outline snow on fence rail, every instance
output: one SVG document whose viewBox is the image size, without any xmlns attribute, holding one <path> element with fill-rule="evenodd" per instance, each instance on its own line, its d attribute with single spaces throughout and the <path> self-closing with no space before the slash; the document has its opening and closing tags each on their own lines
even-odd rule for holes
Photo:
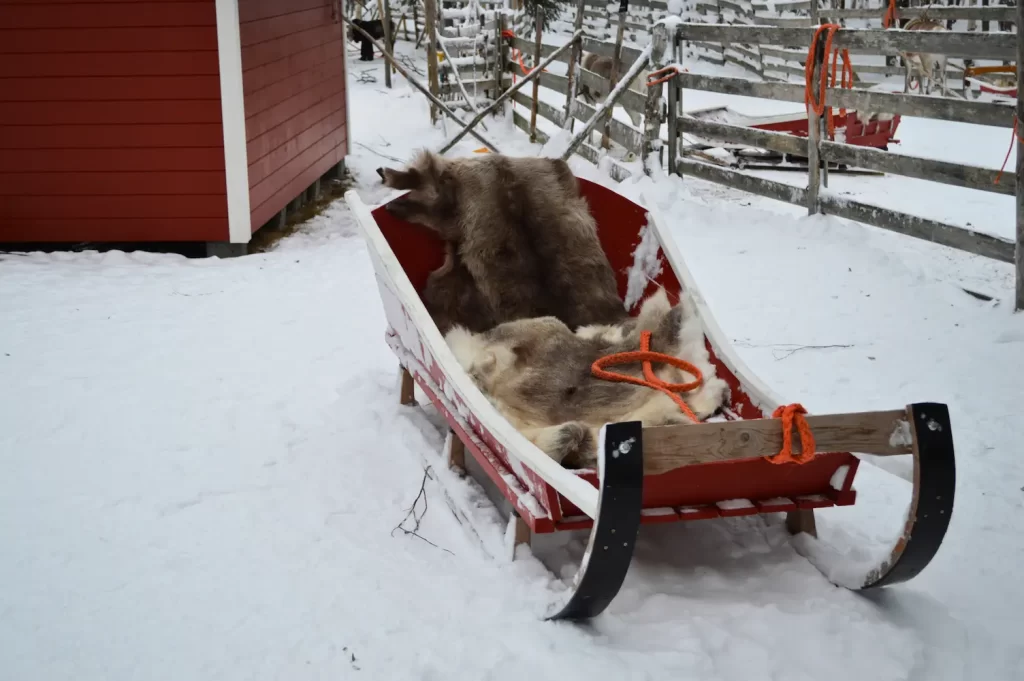
<svg viewBox="0 0 1024 681">
<path fill-rule="evenodd" d="M 823 139 L 822 120 L 811 111 L 807 139 L 781 133 L 697 119 L 680 112 L 684 89 L 805 103 L 804 84 L 754 81 L 730 77 L 680 73 L 668 81 L 667 121 L 648 107 L 652 96 L 626 89 L 615 103 L 644 116 L 643 131 L 613 119 L 608 123 L 608 138 L 627 150 L 641 155 L 647 166 L 651 148 L 650 131 L 668 122 L 668 172 L 687 175 L 808 208 L 809 213 L 831 214 L 1000 261 L 1017 264 L 1016 308 L 1024 310 L 1024 147 L 1018 138 L 1017 172 L 998 173 L 988 168 L 905 155 Z M 1017 242 L 934 220 L 821 192 L 820 162 L 840 164 L 981 191 L 1017 196 Z M 1018 99 L 1017 108 L 1006 104 L 853 89 L 827 88 L 824 94 L 826 106 L 1009 128 L 1014 128 L 1015 116 L 1024 112 L 1024 99 Z M 849 29 L 836 32 L 834 46 L 866 50 L 927 51 L 977 58 L 1018 60 L 1017 35 L 952 32 L 923 33 L 872 29 Z M 724 143 L 744 145 L 809 158 L 807 188 L 754 176 L 679 152 L 683 132 Z M 711 40 L 732 43 L 809 46 L 814 30 L 809 28 L 681 23 L 670 33 L 662 23 L 653 30 L 665 31 L 674 56 L 679 57 L 685 41 Z M 567 111 L 519 92 L 512 99 L 561 128 L 567 115 L 578 121 L 588 120 L 597 109 L 575 98 L 567 103 Z M 569 78 L 544 72 L 539 77 L 540 85 L 568 97 Z M 611 81 L 576 65 L 580 83 L 609 92 Z M 581 49 L 612 57 L 615 45 L 583 37 Z M 602 162 L 605 153 L 595 145 L 583 144 L 577 152 L 594 163 Z M 627 177 L 631 172 L 619 164 L 603 162 L 615 179 Z M 641 54 L 638 50 L 622 45 L 622 63 L 631 63 Z M 514 37 L 508 41 L 510 47 L 532 52 L 534 44 Z M 514 123 L 529 133 L 532 129 L 525 114 L 513 112 Z M 815 95 L 823 57 L 823 50 L 815 51 Z M 655 53 L 650 69 L 666 66 L 665 55 Z M 542 44 L 541 56 L 549 56 L 556 48 Z M 535 138 L 544 143 L 548 136 L 534 129 Z M 506 69 L 518 68 L 518 64 L 507 62 Z M 662 85 L 654 87 L 660 101 Z"/>
</svg>

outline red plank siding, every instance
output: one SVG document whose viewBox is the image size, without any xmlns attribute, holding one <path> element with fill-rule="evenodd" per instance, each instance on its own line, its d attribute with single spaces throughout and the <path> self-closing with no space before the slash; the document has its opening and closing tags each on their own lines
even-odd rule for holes
<svg viewBox="0 0 1024 681">
<path fill-rule="evenodd" d="M 160 51 L 217 51 L 217 35 L 215 25 L 208 27 L 160 27 L 73 29 L 0 29 L 0 40 L 5 58 L 9 53 L 36 54 L 92 52 L 116 52 L 121 54 Z M 214 0 L 208 0 L 212 9 Z"/>
<path fill-rule="evenodd" d="M 224 170 L 224 155 L 221 148 L 205 148 L 126 149 L 122 148 L 96 150 L 92 149 L 18 149 L 0 150 L 0 172 L 94 172 L 98 170 L 108 172 L 187 171 Z"/>
<path fill-rule="evenodd" d="M 263 225 L 277 213 L 276 206 L 283 204 L 302 191 L 309 185 L 309 176 L 300 175 L 256 208 L 253 212 L 253 223 L 257 225 Z M 328 168 L 342 161 L 345 155 L 343 145 L 339 144 L 321 157 L 316 159 L 312 167 L 324 167 Z"/>
<path fill-rule="evenodd" d="M 332 0 L 239 0 L 240 25 L 250 196 L 251 227 L 258 228 L 319 177 L 342 159 L 347 152 L 343 24 L 332 17 Z"/>
<path fill-rule="evenodd" d="M 263 111 L 311 89 L 320 92 L 331 92 L 332 83 L 336 87 L 342 83 L 342 67 L 337 55 L 340 51 L 340 40 L 335 44 L 335 57 L 304 71 L 293 71 L 288 77 L 269 86 L 247 94 L 246 118 L 255 118 Z"/>
<path fill-rule="evenodd" d="M 186 197 L 159 195 L 129 195 L 125 196 L 78 196 L 72 201 L 41 201 L 36 197 L 6 196 L 4 203 L 6 214 L 11 220 L 41 218 L 75 219 L 108 218 L 112 212 L 122 219 L 141 218 L 227 218 L 226 202 L 219 196 L 196 196 Z"/>
<path fill-rule="evenodd" d="M 188 99 L 215 100 L 220 96 L 219 76 L 198 75 L 194 76 L 145 76 L 129 77 L 107 76 L 63 78 L 58 77 L 36 78 L 0 78 L 0 101 L 36 101 L 59 102 L 143 100 L 167 100 L 172 101 Z"/>
<path fill-rule="evenodd" d="M 311 89 L 301 93 L 279 104 L 271 109 L 262 112 L 260 116 L 253 117 L 246 119 L 246 129 L 247 141 L 251 141 L 273 129 L 308 109 L 321 107 L 321 103 L 334 97 L 340 96 L 344 102 L 344 82 L 338 82 L 325 89 Z"/>
<path fill-rule="evenodd" d="M 228 233 L 215 0 L 5 0 L 0 6 L 0 241 L 106 241 L 225 240 Z"/>
<path fill-rule="evenodd" d="M 226 190 L 224 173 L 216 171 L 156 171 L 145 173 L 121 172 L 100 172 L 0 173 L 0 196 L 22 196 L 49 197 L 58 192 L 61 196 L 103 196 L 157 194 L 180 196 L 209 195 L 223 196 Z"/>
<path fill-rule="evenodd" d="M 194 51 L 190 52 L 153 52 L 137 53 L 128 58 L 122 53 L 68 53 L 38 54 L 18 60 L 0 60 L 0 77 L 88 77 L 100 73 L 110 76 L 155 76 L 218 75 L 218 60 L 216 51 Z"/>
<path fill-rule="evenodd" d="M 163 217 L 159 218 L 137 218 L 65 219 L 35 218 L 25 221 L 11 222 L 0 231 L 0 239 L 10 242 L 70 242 L 93 241 L 124 242 L 147 241 L 210 241 L 212 234 L 226 233 L 225 218 L 207 218 L 187 219 Z"/>
<path fill-rule="evenodd" d="M 95 2 L 62 3 L 55 7 L 53 3 L 40 1 L 26 6 L 19 6 L 6 3 L 0 6 L 0 25 L 7 29 L 102 28 L 145 27 L 209 27 L 210 9 L 206 0 L 196 0 L 184 2 L 170 2 L 156 1 L 123 3 Z"/>
<path fill-rule="evenodd" d="M 242 0 L 240 8 L 240 21 L 245 22 L 251 22 L 314 8 L 320 8 L 323 4 L 323 0 L 293 0 L 284 3 L 279 0 Z"/>
<path fill-rule="evenodd" d="M 40 125 L 0 126 L 0 149 L 96 149 L 135 148 L 150 149 L 188 147 L 214 148 L 222 144 L 223 132 L 220 123 L 204 124 L 122 125 L 68 125 L 60 126 Z"/>
<path fill-rule="evenodd" d="M 105 125 L 199 123 L 215 123 L 219 125 L 221 121 L 221 104 L 219 100 L 187 100 L 176 102 L 170 107 L 166 101 L 128 101 L 76 102 L 73 107 L 57 106 L 49 102 L 0 102 L 0 126 L 26 124 L 49 125 Z M 5 60 L 0 54 L 0 62 Z"/>
</svg>

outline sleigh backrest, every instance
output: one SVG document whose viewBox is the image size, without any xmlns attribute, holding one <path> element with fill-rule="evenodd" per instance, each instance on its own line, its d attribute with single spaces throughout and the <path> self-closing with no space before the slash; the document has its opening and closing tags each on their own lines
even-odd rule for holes
<svg viewBox="0 0 1024 681">
<path fill-rule="evenodd" d="M 629 313 L 634 316 L 640 310 L 636 303 L 663 286 L 672 304 L 678 303 L 681 286 L 670 262 L 658 243 L 642 243 L 648 227 L 648 214 L 644 208 L 609 188 L 582 178 L 577 178 L 581 193 L 587 201 L 597 226 L 598 238 L 615 274 L 620 298 L 630 304 Z M 372 212 L 383 235 L 418 293 L 422 294 L 429 273 L 441 266 L 444 260 L 443 242 L 435 233 L 425 227 L 401 220 L 387 211 L 385 203 Z M 754 405 L 739 381 L 725 364 L 719 360 L 711 343 L 705 340 L 719 376 L 729 384 L 731 389 L 731 410 L 742 419 L 761 418 L 765 415 Z M 634 285 L 638 290 L 629 291 L 630 275 L 635 266 Z"/>
</svg>

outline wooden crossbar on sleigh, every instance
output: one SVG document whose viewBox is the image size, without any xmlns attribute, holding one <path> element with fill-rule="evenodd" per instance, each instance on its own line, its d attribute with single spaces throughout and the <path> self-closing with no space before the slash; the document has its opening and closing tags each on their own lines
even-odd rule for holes
<svg viewBox="0 0 1024 681">
<path fill-rule="evenodd" d="M 653 210 L 649 211 L 607 187 L 579 178 L 580 188 L 597 223 L 599 239 L 617 277 L 620 296 L 625 300 L 628 276 L 642 238 L 657 238 L 660 267 L 641 299 L 663 286 L 674 305 L 684 289 L 692 296 L 704 328 L 705 342 L 718 376 L 729 384 L 731 395 L 722 420 L 689 425 L 644 428 L 637 422 L 607 424 L 602 430 L 598 470 L 569 471 L 540 451 L 504 419 L 462 370 L 419 298 L 428 274 L 444 262 L 443 244 L 431 231 L 395 218 L 383 205 L 370 210 L 353 190 L 345 194 L 367 241 L 389 327 L 385 338 L 402 365 L 401 402 L 414 404 L 414 381 L 447 421 L 452 433 L 447 458 L 450 465 L 477 470 L 514 512 L 518 537 L 526 541 L 530 534 L 590 528 L 590 543 L 569 597 L 553 607 L 551 618 L 587 618 L 599 614 L 617 594 L 629 565 L 640 524 L 786 512 L 789 531 L 815 535 L 814 509 L 855 504 L 853 482 L 861 459 L 852 453 L 912 456 L 914 489 L 904 531 L 886 560 L 864 575 L 862 588 L 893 584 L 913 578 L 931 561 L 943 540 L 952 512 L 955 481 L 954 453 L 948 411 L 944 404 L 926 403 L 888 411 L 807 416 L 816 441 L 816 455 L 807 463 L 774 464 L 767 459 L 781 450 L 782 422 L 769 416 L 783 402 L 746 367 L 718 326 L 682 258 Z"/>
</svg>

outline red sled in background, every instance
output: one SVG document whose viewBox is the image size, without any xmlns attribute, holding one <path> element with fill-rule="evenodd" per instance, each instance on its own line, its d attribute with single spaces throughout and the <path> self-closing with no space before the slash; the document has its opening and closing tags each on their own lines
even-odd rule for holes
<svg viewBox="0 0 1024 681">
<path fill-rule="evenodd" d="M 799 154 L 787 153 L 730 143 L 722 143 L 703 136 L 698 131 L 685 131 L 682 151 L 697 155 L 702 159 L 732 168 L 756 170 L 762 169 L 807 171 L 807 157 Z M 898 143 L 895 137 L 901 118 L 899 114 L 870 113 L 865 115 L 853 110 L 835 112 L 833 118 L 835 142 L 887 150 L 890 144 Z M 697 120 L 782 133 L 804 138 L 808 138 L 808 118 L 806 112 L 756 117 L 746 115 L 723 106 L 689 112 L 689 116 Z M 829 163 L 829 170 L 836 172 L 877 175 L 881 172 L 854 169 L 842 164 Z"/>
</svg>

